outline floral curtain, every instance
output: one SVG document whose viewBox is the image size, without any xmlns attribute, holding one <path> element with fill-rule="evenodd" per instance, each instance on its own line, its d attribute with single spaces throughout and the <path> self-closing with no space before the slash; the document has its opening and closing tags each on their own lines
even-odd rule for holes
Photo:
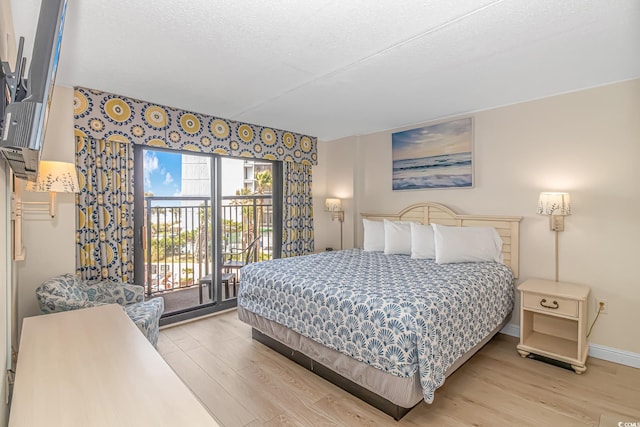
<svg viewBox="0 0 640 427">
<path fill-rule="evenodd" d="M 293 162 L 284 162 L 283 173 L 283 215 L 282 258 L 301 255 L 313 252 L 314 248 L 313 221 L 312 194 L 312 166 Z"/>
<path fill-rule="evenodd" d="M 82 279 L 107 279 L 133 283 L 133 164 L 133 146 L 129 143 L 76 136 L 76 164 L 78 169 L 80 192 L 76 198 L 78 217 L 78 227 L 76 233 L 76 270 Z"/>
</svg>

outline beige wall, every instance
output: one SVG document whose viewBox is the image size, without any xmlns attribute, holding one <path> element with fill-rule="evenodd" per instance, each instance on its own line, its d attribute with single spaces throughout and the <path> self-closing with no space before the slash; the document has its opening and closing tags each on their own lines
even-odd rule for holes
<svg viewBox="0 0 640 427">
<path fill-rule="evenodd" d="M 317 204 L 327 195 L 357 195 L 356 201 L 347 207 L 346 215 L 354 220 L 345 224 L 345 246 L 362 246 L 362 229 L 358 213 L 396 211 L 412 203 L 429 200 L 443 203 L 460 213 L 522 215 L 520 280 L 535 277 L 554 279 L 554 237 L 548 226 L 548 218 L 535 213 L 538 195 L 542 191 L 570 191 L 574 214 L 566 219 L 566 231 L 560 234 L 560 280 L 584 283 L 592 287 L 589 303 L 589 318 L 594 319 L 594 296 L 608 300 L 609 314 L 600 316 L 589 342 L 640 354 L 640 330 L 637 325 L 640 302 L 640 281 L 633 267 L 638 262 L 640 229 L 640 80 L 634 80 L 472 114 L 475 132 L 474 151 L 475 184 L 474 189 L 391 191 L 391 133 L 395 130 L 319 144 L 319 164 L 314 170 L 314 176 L 324 180 L 314 185 L 316 218 L 322 215 Z M 334 232 L 332 224 L 316 220 L 315 239 L 324 243 Z M 517 312 L 511 323 L 518 325 Z"/>
<path fill-rule="evenodd" d="M 75 269 L 75 202 L 73 194 L 58 193 L 57 198 L 57 216 L 52 220 L 46 212 L 23 212 L 23 243 L 26 253 L 26 260 L 17 263 L 19 284 L 18 302 L 19 306 L 18 310 L 20 326 L 23 318 L 39 314 L 40 310 L 35 297 L 35 288 L 46 279 L 62 273 L 73 273 Z M 55 85 L 43 148 L 41 160 L 65 161 L 75 163 L 75 146 L 73 132 L 73 89 Z M 23 201 L 48 201 L 47 193 L 23 192 Z"/>
<path fill-rule="evenodd" d="M 347 233 L 347 230 L 352 230 L 354 224 L 357 219 L 354 214 L 355 210 L 354 187 L 355 171 L 357 171 L 357 145 L 350 143 L 352 139 L 344 139 L 325 144 L 328 148 L 318 150 L 318 165 L 331 165 L 327 168 L 317 167 L 313 169 L 313 183 L 314 229 L 322 231 L 314 233 L 315 251 L 322 251 L 329 247 L 340 250 L 340 222 L 331 220 L 331 214 L 325 211 L 325 199 L 328 197 L 341 199 L 345 217 L 343 225 L 343 244 L 344 248 L 352 247 L 352 234 Z"/>
</svg>

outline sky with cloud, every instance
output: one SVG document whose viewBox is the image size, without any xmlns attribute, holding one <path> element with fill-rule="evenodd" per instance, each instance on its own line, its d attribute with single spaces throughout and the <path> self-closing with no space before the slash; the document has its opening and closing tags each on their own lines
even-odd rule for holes
<svg viewBox="0 0 640 427">
<path fill-rule="evenodd" d="M 144 189 L 145 193 L 153 193 L 154 196 L 175 196 L 180 194 L 181 190 L 180 186 L 181 180 L 181 154 L 159 151 L 144 150 L 143 168 L 144 170 Z"/>
<path fill-rule="evenodd" d="M 468 152 L 472 152 L 472 122 L 471 117 L 447 122 L 396 133 L 392 133 L 392 142 L 393 160 L 399 160 L 413 158 L 419 158 L 449 154 L 454 154 Z"/>
</svg>

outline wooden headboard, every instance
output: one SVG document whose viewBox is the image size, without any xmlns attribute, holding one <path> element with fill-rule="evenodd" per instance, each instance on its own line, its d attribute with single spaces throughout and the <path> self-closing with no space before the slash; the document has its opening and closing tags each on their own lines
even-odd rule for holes
<svg viewBox="0 0 640 427">
<path fill-rule="evenodd" d="M 489 216 L 461 215 L 440 204 L 428 202 L 411 205 L 398 213 L 391 214 L 361 213 L 362 217 L 372 220 L 415 221 L 424 224 L 429 224 L 433 223 L 450 226 L 466 226 L 495 227 L 503 242 L 502 250 L 505 264 L 511 268 L 515 277 L 519 278 L 519 224 L 523 217 L 509 216 Z"/>
</svg>

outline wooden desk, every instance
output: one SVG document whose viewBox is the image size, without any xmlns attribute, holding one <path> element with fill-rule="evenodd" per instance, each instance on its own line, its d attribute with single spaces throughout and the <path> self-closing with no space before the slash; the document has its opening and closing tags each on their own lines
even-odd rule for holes
<svg viewBox="0 0 640 427">
<path fill-rule="evenodd" d="M 28 318 L 24 319 L 9 423 L 10 427 L 66 426 L 219 426 L 216 421 L 130 320 L 121 307 L 116 304 Z"/>
</svg>

